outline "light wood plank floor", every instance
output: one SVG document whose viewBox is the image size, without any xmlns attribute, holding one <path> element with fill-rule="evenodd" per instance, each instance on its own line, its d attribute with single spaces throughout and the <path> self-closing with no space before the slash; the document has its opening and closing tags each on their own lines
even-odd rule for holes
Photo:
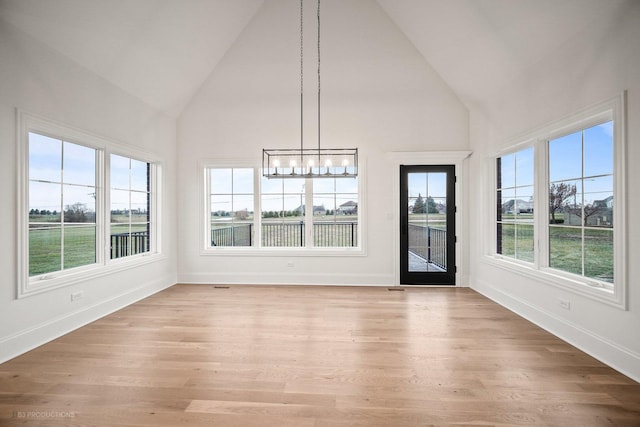
<svg viewBox="0 0 640 427">
<path fill-rule="evenodd" d="M 640 426 L 640 385 L 469 289 L 441 288 L 414 288 L 401 292 L 378 288 L 332 287 L 283 287 L 233 286 L 225 290 L 206 285 L 177 285 L 8 362 L 0 365 L 0 425 L 91 426 L 390 426 L 461 425 Z"/>
</svg>

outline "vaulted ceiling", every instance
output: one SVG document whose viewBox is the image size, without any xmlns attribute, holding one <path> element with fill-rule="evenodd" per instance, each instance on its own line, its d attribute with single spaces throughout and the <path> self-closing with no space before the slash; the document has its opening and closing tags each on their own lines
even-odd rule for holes
<svg viewBox="0 0 640 427">
<path fill-rule="evenodd" d="M 266 1 L 289 1 L 294 9 L 298 3 L 291 0 L 0 0 L 0 22 L 14 26 L 155 108 L 173 117 L 178 116 L 247 26 Z M 345 1 L 377 3 L 414 46 L 467 106 L 480 104 L 506 82 L 514 79 L 528 68 L 539 65 L 546 55 L 589 30 L 591 24 L 629 0 L 323 0 L 323 7 L 331 7 L 332 3 Z"/>
</svg>

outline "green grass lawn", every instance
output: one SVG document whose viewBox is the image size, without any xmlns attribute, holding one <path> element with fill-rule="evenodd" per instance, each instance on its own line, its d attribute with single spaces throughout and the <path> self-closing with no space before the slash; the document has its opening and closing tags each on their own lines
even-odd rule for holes
<svg viewBox="0 0 640 427">
<path fill-rule="evenodd" d="M 533 225 L 521 224 L 502 224 L 501 230 L 502 234 L 502 255 L 509 256 L 527 262 L 534 262 Z"/>
<path fill-rule="evenodd" d="M 38 228 L 29 229 L 29 275 L 33 276 L 92 264 L 96 262 L 96 226 L 92 224 L 66 224 L 64 230 L 64 240 L 62 230 L 59 224 L 39 225 Z M 129 229 L 121 224 L 113 224 L 110 229 L 112 234 L 121 233 Z M 132 232 L 146 231 L 146 223 L 132 224 Z M 64 244 L 64 258 L 62 249 Z"/>
<path fill-rule="evenodd" d="M 584 273 L 583 269 L 583 262 L 581 229 L 577 227 L 550 226 L 549 236 L 550 242 L 549 249 L 550 253 L 549 262 L 550 267 L 564 271 L 613 283 L 613 229 L 585 229 L 584 244 Z M 524 224 L 502 224 L 502 254 L 510 257 L 529 262 L 533 262 L 534 258 L 533 226 Z"/>
<path fill-rule="evenodd" d="M 29 275 L 32 276 L 91 264 L 95 263 L 96 257 L 95 250 L 96 226 L 65 226 L 64 239 L 61 227 L 42 228 L 30 229 L 29 234 Z M 62 250 L 64 243 L 64 267 L 63 264 Z"/>
<path fill-rule="evenodd" d="M 30 229 L 29 236 L 29 276 L 38 275 L 95 263 L 96 257 L 95 249 L 96 229 L 95 225 L 76 224 L 66 225 L 63 239 L 61 229 L 56 223 Z M 584 246 L 584 267 L 583 259 L 580 228 L 574 227 L 555 226 L 550 228 L 550 267 L 577 274 L 583 274 L 583 267 L 585 276 L 613 283 L 613 231 L 609 229 L 585 229 Z M 502 224 L 502 254 L 529 262 L 533 262 L 533 226 L 526 224 Z M 336 247 L 349 246 L 351 229 L 338 227 L 335 232 L 315 234 L 315 246 Z M 319 216 L 313 218 L 322 221 L 351 222 L 358 219 L 354 216 Z M 283 219 L 264 220 L 263 224 L 295 224 L 300 222 L 301 217 L 290 217 Z M 271 242 L 278 241 L 283 238 L 277 227 L 265 227 L 263 233 L 263 244 L 269 237 L 264 233 L 276 233 Z M 129 228 L 123 224 L 112 224 L 112 234 L 120 233 Z M 140 223 L 133 226 L 132 231 L 146 231 L 146 224 Z M 215 227 L 229 227 L 232 222 L 216 222 Z M 61 254 L 64 242 L 64 262 Z"/>
</svg>

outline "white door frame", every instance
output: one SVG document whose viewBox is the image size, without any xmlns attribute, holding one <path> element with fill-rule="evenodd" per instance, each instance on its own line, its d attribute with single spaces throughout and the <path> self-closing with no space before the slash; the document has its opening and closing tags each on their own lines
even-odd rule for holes
<svg viewBox="0 0 640 427">
<path fill-rule="evenodd" d="M 400 285 L 400 193 L 400 165 L 454 165 L 456 178 L 455 203 L 457 208 L 455 216 L 456 228 L 456 243 L 455 248 L 457 269 L 456 276 L 456 287 L 468 287 L 467 266 L 468 261 L 463 255 L 462 247 L 469 244 L 467 240 L 469 219 L 467 203 L 468 199 L 466 192 L 466 178 L 465 174 L 466 164 L 465 160 L 471 155 L 472 151 L 426 151 L 424 152 L 392 152 L 388 153 L 393 169 L 393 210 L 394 222 L 393 233 L 394 285 Z"/>
</svg>

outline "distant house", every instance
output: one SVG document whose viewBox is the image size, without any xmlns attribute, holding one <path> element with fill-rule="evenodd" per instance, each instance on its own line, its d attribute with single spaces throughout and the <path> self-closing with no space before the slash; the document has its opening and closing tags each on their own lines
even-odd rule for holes
<svg viewBox="0 0 640 427">
<path fill-rule="evenodd" d="M 358 210 L 358 206 L 357 202 L 352 201 L 348 201 L 339 206 L 336 213 L 338 214 L 347 215 L 356 214 Z"/>
<path fill-rule="evenodd" d="M 313 209 L 313 214 L 324 214 L 326 213 L 326 209 L 324 205 L 316 206 L 314 204 Z M 303 215 L 305 212 L 305 204 L 301 205 L 295 209 L 294 208 L 294 212 L 297 212 Z"/>
<path fill-rule="evenodd" d="M 502 209 L 503 213 L 508 214 L 529 213 L 533 213 L 534 209 L 534 201 L 527 201 L 519 199 L 512 199 L 502 204 Z"/>
<path fill-rule="evenodd" d="M 587 226 L 611 226 L 613 222 L 613 202 L 614 204 L 613 195 L 601 200 L 595 200 L 591 205 L 590 209 L 584 208 L 591 214 L 587 219 Z"/>
<path fill-rule="evenodd" d="M 611 209 L 613 209 L 613 196 L 610 196 L 602 200 L 597 200 L 593 202 L 593 206 L 596 207 L 606 209 L 606 208 Z"/>
<path fill-rule="evenodd" d="M 613 223 L 613 195 L 601 200 L 594 200 L 592 204 L 585 205 L 584 210 L 580 204 L 567 205 L 563 211 L 564 217 L 562 222 L 566 225 L 578 226 L 581 225 L 595 227 L 611 227 Z"/>
</svg>

